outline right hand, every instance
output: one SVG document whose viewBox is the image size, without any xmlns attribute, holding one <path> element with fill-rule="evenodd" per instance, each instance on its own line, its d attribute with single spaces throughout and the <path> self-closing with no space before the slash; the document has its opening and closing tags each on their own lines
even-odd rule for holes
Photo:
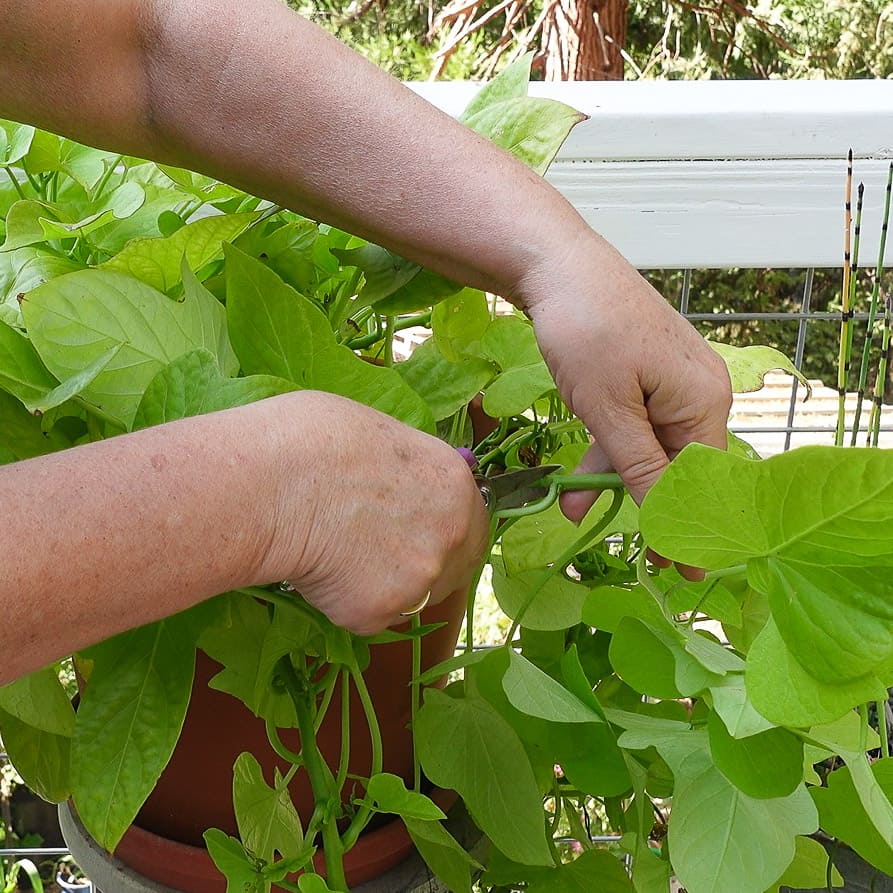
<svg viewBox="0 0 893 893">
<path fill-rule="evenodd" d="M 449 445 L 368 407 L 331 394 L 305 391 L 270 399 L 269 403 L 282 439 L 273 529 L 266 564 L 268 578 L 286 580 L 334 623 L 365 636 L 404 621 L 400 613 L 412 609 L 430 590 L 433 605 L 458 592 L 466 593 L 488 542 L 488 521 L 482 498 L 463 458 Z"/>
</svg>

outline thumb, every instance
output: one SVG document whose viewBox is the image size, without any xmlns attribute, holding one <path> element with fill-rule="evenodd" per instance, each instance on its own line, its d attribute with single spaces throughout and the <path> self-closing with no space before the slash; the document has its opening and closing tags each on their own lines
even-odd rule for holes
<svg viewBox="0 0 893 893">
<path fill-rule="evenodd" d="M 560 508 L 566 518 L 576 523 L 580 523 L 600 495 L 600 491 L 589 490 L 569 491 L 562 492 L 560 499 Z M 593 443 L 588 449 L 575 469 L 576 474 L 597 474 L 610 472 L 614 470 L 605 452 L 597 443 Z"/>
</svg>

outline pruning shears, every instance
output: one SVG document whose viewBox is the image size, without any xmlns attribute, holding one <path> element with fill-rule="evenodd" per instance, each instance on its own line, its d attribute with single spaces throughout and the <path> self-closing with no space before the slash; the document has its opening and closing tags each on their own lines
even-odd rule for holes
<svg viewBox="0 0 893 893">
<path fill-rule="evenodd" d="M 562 466 L 553 464 L 534 467 L 517 469 L 494 475 L 475 474 L 475 481 L 491 517 L 504 518 L 523 513 L 534 503 L 538 503 L 548 498 L 553 488 L 549 476 L 561 470 Z"/>
</svg>

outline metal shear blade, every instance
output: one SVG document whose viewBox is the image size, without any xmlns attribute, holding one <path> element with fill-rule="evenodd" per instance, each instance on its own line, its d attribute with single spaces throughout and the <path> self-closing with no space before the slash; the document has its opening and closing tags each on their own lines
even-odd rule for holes
<svg viewBox="0 0 893 893">
<path fill-rule="evenodd" d="M 522 468 L 491 476 L 477 475 L 475 479 L 488 510 L 493 513 L 507 509 L 517 508 L 544 497 L 548 491 L 548 486 L 542 483 L 545 478 L 561 469 L 561 465 L 545 465 L 532 468 Z"/>
</svg>

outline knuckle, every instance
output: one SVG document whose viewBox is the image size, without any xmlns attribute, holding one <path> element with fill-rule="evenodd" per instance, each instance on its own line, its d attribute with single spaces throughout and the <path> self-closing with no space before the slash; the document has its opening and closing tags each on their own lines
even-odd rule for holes
<svg viewBox="0 0 893 893">
<path fill-rule="evenodd" d="M 627 484 L 636 487 L 649 483 L 660 475 L 666 466 L 668 461 L 665 455 L 652 453 L 646 456 L 631 457 L 629 461 L 621 463 L 618 468 L 618 472 Z"/>
</svg>

